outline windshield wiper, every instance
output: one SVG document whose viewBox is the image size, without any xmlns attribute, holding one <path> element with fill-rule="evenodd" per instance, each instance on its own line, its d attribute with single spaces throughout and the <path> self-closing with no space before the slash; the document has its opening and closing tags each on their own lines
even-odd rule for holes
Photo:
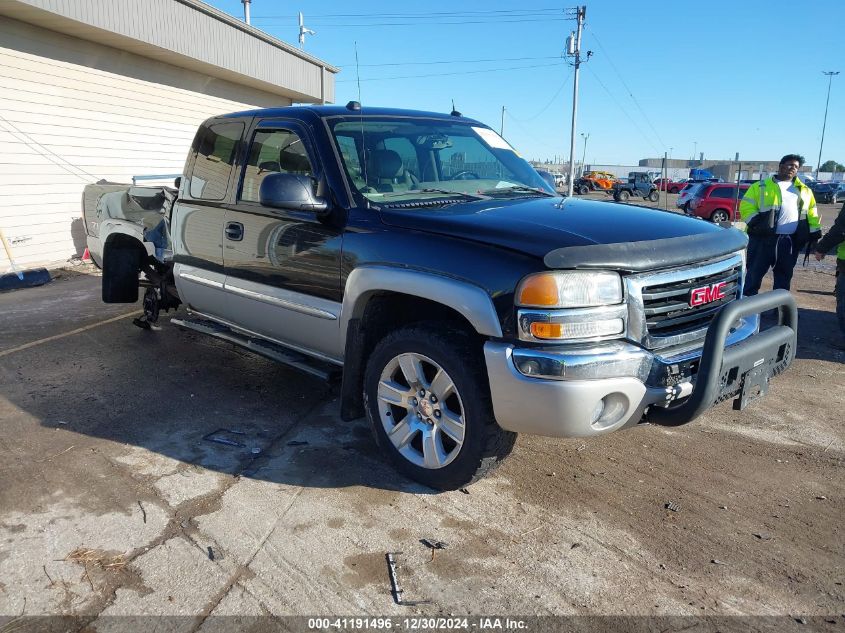
<svg viewBox="0 0 845 633">
<path fill-rule="evenodd" d="M 425 188 L 418 190 L 418 192 L 425 193 L 431 193 L 446 194 L 459 197 L 463 199 L 472 200 L 485 200 L 487 196 L 471 194 L 463 192 L 437 188 Z"/>
<path fill-rule="evenodd" d="M 390 198 L 405 197 L 409 197 L 409 202 L 418 194 L 441 194 L 464 200 L 483 200 L 488 199 L 487 196 L 471 194 L 463 192 L 436 188 L 423 188 L 425 189 L 389 192 L 383 194 L 382 198 L 386 200 Z M 377 199 L 371 202 L 378 203 Z"/>
<path fill-rule="evenodd" d="M 515 185 L 506 187 L 489 189 L 481 191 L 480 193 L 489 196 L 495 196 L 502 193 L 527 193 L 540 195 L 546 197 L 557 197 L 557 194 L 553 194 L 540 188 L 536 188 L 522 185 Z"/>
</svg>

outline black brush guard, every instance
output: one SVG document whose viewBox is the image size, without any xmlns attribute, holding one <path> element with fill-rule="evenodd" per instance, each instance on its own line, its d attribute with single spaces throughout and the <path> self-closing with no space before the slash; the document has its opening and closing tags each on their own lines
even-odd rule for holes
<svg viewBox="0 0 845 633">
<path fill-rule="evenodd" d="M 767 392 L 770 378 L 784 371 L 794 359 L 797 342 L 797 307 L 793 297 L 787 290 L 775 290 L 770 292 L 737 300 L 723 307 L 708 329 L 693 390 L 690 396 L 677 404 L 665 407 L 651 406 L 646 417 L 652 423 L 668 426 L 678 426 L 690 422 L 714 405 L 730 398 L 735 398 L 734 409 L 741 409 Z M 758 333 L 741 342 L 726 348 L 725 343 L 732 325 L 740 318 L 774 309 L 778 310 L 778 325 Z"/>
</svg>

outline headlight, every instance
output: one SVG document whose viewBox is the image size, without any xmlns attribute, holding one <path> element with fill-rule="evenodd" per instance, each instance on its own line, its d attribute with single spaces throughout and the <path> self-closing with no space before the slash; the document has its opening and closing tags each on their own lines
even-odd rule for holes
<svg viewBox="0 0 845 633">
<path fill-rule="evenodd" d="M 623 294 L 621 277 L 617 273 L 605 271 L 554 271 L 531 275 L 522 280 L 516 292 L 516 305 L 524 307 L 549 308 L 570 308 L 591 307 L 618 304 L 622 302 Z"/>
<path fill-rule="evenodd" d="M 531 275 L 523 279 L 517 288 L 516 297 L 520 335 L 520 339 L 533 342 L 546 341 L 562 341 L 593 340 L 625 335 L 627 308 L 623 302 L 623 289 L 620 274 L 608 271 L 549 271 Z"/>
</svg>

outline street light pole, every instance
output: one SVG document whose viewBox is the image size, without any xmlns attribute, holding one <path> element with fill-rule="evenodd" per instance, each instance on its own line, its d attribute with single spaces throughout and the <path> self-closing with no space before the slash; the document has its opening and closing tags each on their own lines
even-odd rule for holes
<svg viewBox="0 0 845 633">
<path fill-rule="evenodd" d="M 583 176 L 585 168 L 585 160 L 587 144 L 590 134 L 588 133 L 581 133 L 581 135 L 584 139 L 584 144 L 582 157 L 581 174 Z"/>
<path fill-rule="evenodd" d="M 829 81 L 823 126 L 820 144 L 819 156 L 815 175 L 815 179 L 818 180 L 820 164 L 821 164 L 822 150 L 823 146 L 826 123 L 832 79 L 832 76 L 839 74 L 839 71 L 823 71 L 823 74 L 829 76 Z"/>
</svg>

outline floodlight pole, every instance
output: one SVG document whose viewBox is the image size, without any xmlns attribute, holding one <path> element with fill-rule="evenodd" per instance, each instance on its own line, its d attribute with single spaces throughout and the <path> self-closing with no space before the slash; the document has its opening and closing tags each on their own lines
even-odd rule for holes
<svg viewBox="0 0 845 633">
<path fill-rule="evenodd" d="M 582 32 L 583 25 L 586 13 L 586 6 L 579 6 L 577 9 L 577 33 L 568 47 L 567 53 L 574 56 L 574 72 L 572 118 L 571 127 L 569 178 L 568 181 L 568 196 L 572 197 L 574 193 L 575 153 L 577 109 L 579 77 L 579 72 L 581 61 L 580 53 Z"/>
<path fill-rule="evenodd" d="M 821 137 L 819 155 L 815 175 L 815 180 L 818 180 L 821 161 L 824 138 L 826 125 L 826 121 L 828 110 L 829 100 L 832 80 L 832 76 L 839 74 L 839 71 L 823 71 L 823 74 L 829 76 L 829 81 L 826 104 L 824 118 L 822 133 Z"/>
</svg>

